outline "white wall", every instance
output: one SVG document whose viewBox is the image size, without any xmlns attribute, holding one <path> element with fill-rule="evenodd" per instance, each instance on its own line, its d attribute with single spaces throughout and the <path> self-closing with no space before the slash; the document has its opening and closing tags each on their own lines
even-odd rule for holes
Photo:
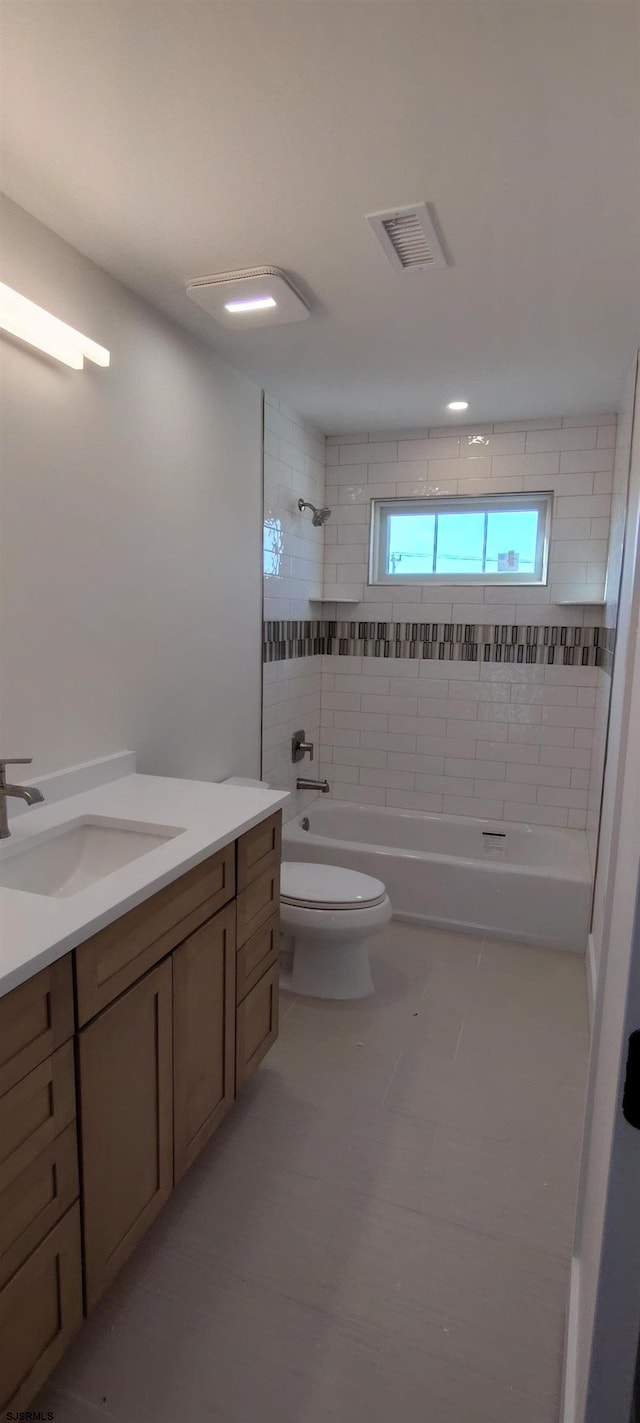
<svg viewBox="0 0 640 1423">
<path fill-rule="evenodd" d="M 322 594 L 325 529 L 313 527 L 310 511 L 299 512 L 298 503 L 300 496 L 320 507 L 324 501 L 324 436 L 268 393 L 264 405 L 264 618 L 269 621 L 316 620 L 323 615 L 318 600 Z M 317 777 L 320 734 L 320 658 L 316 655 L 265 662 L 263 670 L 263 743 L 262 772 L 272 785 L 294 792 L 283 809 L 287 819 L 315 798 L 315 792 L 295 792 L 297 776 Z M 317 748 L 312 761 L 306 756 L 302 763 L 291 762 L 291 739 L 293 732 L 302 728 Z"/>
<path fill-rule="evenodd" d="M 602 609 L 562 605 L 561 599 L 603 597 L 616 429 L 615 414 L 390 433 L 328 437 L 326 498 L 334 512 L 326 530 L 325 595 L 358 600 L 350 606 L 335 603 L 340 619 L 504 625 L 600 626 Z M 365 656 L 333 656 L 323 661 L 321 770 L 338 798 L 396 807 L 585 829 L 587 820 L 597 688 L 603 674 L 595 667 L 462 661 L 412 660 Z M 367 584 L 370 501 L 375 497 L 519 492 L 550 489 L 555 496 L 547 587 L 418 587 L 393 588 Z"/>
<path fill-rule="evenodd" d="M 3 280 L 111 350 L 111 369 L 70 370 L 9 339 L 0 337 L 3 370 L 2 477 L 1 745 L 4 754 L 32 754 L 34 776 L 126 747 L 136 749 L 140 771 L 216 780 L 233 771 L 256 774 L 259 766 L 260 641 L 261 395 L 260 390 L 13 204 L 3 201 Z"/>
</svg>

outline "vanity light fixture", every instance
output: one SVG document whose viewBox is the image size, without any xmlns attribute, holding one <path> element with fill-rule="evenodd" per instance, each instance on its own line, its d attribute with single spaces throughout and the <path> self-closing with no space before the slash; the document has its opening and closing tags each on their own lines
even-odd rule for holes
<svg viewBox="0 0 640 1423">
<path fill-rule="evenodd" d="M 461 412 L 468 409 L 468 402 L 463 400 L 455 400 L 447 403 L 447 409 L 452 412 Z"/>
<path fill-rule="evenodd" d="M 0 283 L 0 328 L 28 344 L 74 369 L 83 369 L 85 358 L 102 367 L 108 367 L 110 363 L 109 351 L 3 283 Z"/>
</svg>

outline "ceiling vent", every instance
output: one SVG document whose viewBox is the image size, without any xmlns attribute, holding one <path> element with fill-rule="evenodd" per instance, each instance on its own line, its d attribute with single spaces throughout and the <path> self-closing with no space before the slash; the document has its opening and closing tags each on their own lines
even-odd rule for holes
<svg viewBox="0 0 640 1423">
<path fill-rule="evenodd" d="M 367 220 L 372 228 L 390 264 L 398 271 L 421 271 L 431 267 L 450 265 L 435 226 L 435 214 L 431 205 L 422 203 L 411 206 L 367 215 Z"/>
</svg>

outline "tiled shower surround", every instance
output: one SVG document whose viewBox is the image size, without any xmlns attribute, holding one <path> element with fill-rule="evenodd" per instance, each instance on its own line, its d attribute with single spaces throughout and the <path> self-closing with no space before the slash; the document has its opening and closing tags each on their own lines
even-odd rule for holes
<svg viewBox="0 0 640 1423">
<path fill-rule="evenodd" d="M 324 597 L 333 603 L 286 601 L 284 579 L 281 603 L 271 598 L 265 606 L 265 678 L 281 695 L 291 679 L 311 707 L 311 678 L 320 673 L 320 756 L 313 773 L 328 778 L 335 798 L 395 807 L 584 828 L 597 800 L 602 757 L 592 754 L 595 722 L 607 700 L 612 636 L 603 625 L 603 609 L 588 602 L 604 597 L 616 423 L 613 415 L 423 431 L 330 437 L 326 443 L 326 485 L 313 502 L 328 502 L 333 514 L 324 530 L 315 530 L 314 555 L 324 537 Z M 366 582 L 371 498 L 553 490 L 554 504 L 548 587 L 373 587 Z"/>
</svg>

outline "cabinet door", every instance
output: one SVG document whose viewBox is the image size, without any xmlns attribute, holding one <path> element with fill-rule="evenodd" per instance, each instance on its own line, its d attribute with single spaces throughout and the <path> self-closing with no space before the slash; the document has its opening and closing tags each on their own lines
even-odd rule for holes
<svg viewBox="0 0 640 1423">
<path fill-rule="evenodd" d="M 14 1417 L 46 1416 L 13 1411 L 25 1410 L 60 1358 L 82 1322 L 82 1296 L 79 1207 L 76 1203 L 62 1218 L 0 1292 L 0 1410 L 12 1410 Z"/>
<path fill-rule="evenodd" d="M 220 913 L 185 941 L 173 954 L 174 1014 L 174 1179 L 179 1179 L 217 1127 L 234 1099 L 235 973 L 235 904 Z"/>
<path fill-rule="evenodd" d="M 87 1312 L 94 1307 L 171 1193 L 173 1181 L 172 1102 L 172 962 L 168 958 L 115 1002 L 79 1034 L 79 1063 L 82 1171 L 84 1202 L 85 1277 Z"/>
</svg>

